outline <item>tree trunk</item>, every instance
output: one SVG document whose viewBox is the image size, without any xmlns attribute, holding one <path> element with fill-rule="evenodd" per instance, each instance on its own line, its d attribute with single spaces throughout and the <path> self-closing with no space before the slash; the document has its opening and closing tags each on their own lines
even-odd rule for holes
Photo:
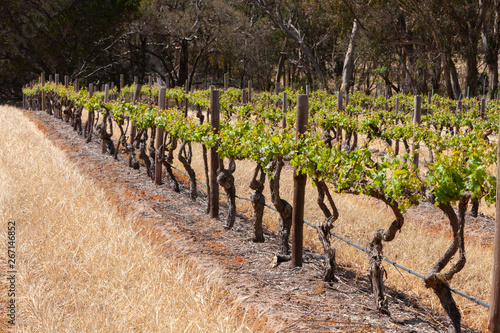
<svg viewBox="0 0 500 333">
<path fill-rule="evenodd" d="M 283 43 L 283 47 L 280 53 L 280 56 L 278 64 L 278 68 L 275 80 L 276 92 L 277 93 L 278 93 L 279 85 L 284 70 L 284 66 L 287 56 L 286 51 L 287 39 L 286 36 Z"/>
<path fill-rule="evenodd" d="M 446 90 L 448 97 L 454 99 L 458 99 L 457 95 L 456 97 L 455 95 L 451 78 L 450 63 L 449 57 L 445 56 L 447 55 L 442 54 L 441 58 L 443 65 L 444 73 L 444 77 Z"/>
<path fill-rule="evenodd" d="M 460 84 L 458 78 L 458 74 L 453 60 L 449 59 L 450 78 L 455 99 L 460 99 L 461 95 L 461 91 Z"/>
<path fill-rule="evenodd" d="M 352 81 L 352 77 L 354 62 L 354 53 L 356 45 L 359 30 L 359 26 L 357 20 L 358 19 L 354 19 L 352 31 L 349 43 L 344 62 L 342 77 L 341 92 L 348 92 L 350 87 L 352 84 L 351 79 Z"/>
<path fill-rule="evenodd" d="M 477 76 L 478 78 L 477 57 L 477 47 L 470 46 L 472 49 L 465 53 L 466 61 L 466 85 L 469 90 L 469 97 L 474 97 L 478 95 L 478 83 Z"/>
<path fill-rule="evenodd" d="M 494 1 L 494 14 L 492 23 L 485 21 L 482 28 L 481 35 L 483 50 L 485 54 L 485 60 L 487 64 L 489 81 L 488 88 L 488 95 L 490 99 L 494 99 L 498 86 L 498 66 L 499 38 L 498 34 L 500 21 L 499 13 L 500 7 L 499 9 L 500 1 Z M 493 29 L 490 32 L 489 28 Z"/>
<path fill-rule="evenodd" d="M 188 78 L 189 70 L 188 71 L 189 61 L 189 53 L 188 42 L 186 39 L 182 39 L 180 43 L 181 49 L 179 67 L 179 73 L 178 77 L 177 86 L 182 87 L 183 87 L 186 82 Z"/>
<path fill-rule="evenodd" d="M 495 60 L 488 64 L 488 74 L 489 78 L 488 91 L 488 95 L 491 100 L 493 100 L 498 89 L 498 54 L 499 53 L 495 54 Z"/>
</svg>

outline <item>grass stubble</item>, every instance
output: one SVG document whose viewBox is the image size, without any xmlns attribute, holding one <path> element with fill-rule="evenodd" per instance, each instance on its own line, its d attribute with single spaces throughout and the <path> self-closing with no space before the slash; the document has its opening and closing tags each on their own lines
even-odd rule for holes
<svg viewBox="0 0 500 333">
<path fill-rule="evenodd" d="M 203 271 L 187 260 L 165 258 L 160 245 L 155 243 L 133 228 L 133 218 L 122 218 L 115 207 L 107 201 L 103 191 L 73 165 L 62 151 L 57 148 L 17 109 L 10 107 L 0 107 L 0 152 L 0 220 L 4 230 L 0 232 L 0 252 L 7 253 L 7 222 L 15 219 L 17 227 L 16 234 L 17 283 L 16 288 L 17 316 L 15 331 L 20 332 L 249 332 L 244 315 L 238 308 L 238 300 L 230 300 L 222 286 L 219 273 Z"/>
</svg>

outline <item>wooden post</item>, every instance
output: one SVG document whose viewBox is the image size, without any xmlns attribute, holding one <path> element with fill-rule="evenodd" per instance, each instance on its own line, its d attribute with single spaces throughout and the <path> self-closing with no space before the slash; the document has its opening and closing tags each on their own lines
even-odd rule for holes
<svg viewBox="0 0 500 333">
<path fill-rule="evenodd" d="M 134 84 L 138 84 L 139 83 L 139 79 L 138 76 L 134 76 Z"/>
<path fill-rule="evenodd" d="M 482 98 L 481 100 L 480 115 L 481 119 L 485 119 L 486 105 L 486 103 L 485 98 Z"/>
<path fill-rule="evenodd" d="M 302 267 L 303 237 L 304 205 L 305 203 L 305 187 L 307 176 L 302 173 L 297 173 L 297 166 L 294 171 L 294 193 L 293 200 L 292 223 L 292 231 L 293 229 L 292 238 L 291 255 L 292 267 Z M 298 140 L 303 133 L 307 131 L 308 115 L 309 106 L 308 103 L 308 95 L 303 95 L 301 94 L 297 96 L 297 106 L 296 135 Z"/>
<path fill-rule="evenodd" d="M 51 73 L 49 76 L 48 82 L 49 81 L 50 84 L 53 80 L 53 77 Z"/>
<path fill-rule="evenodd" d="M 69 77 L 70 76 L 66 75 L 64 77 L 64 85 L 66 89 L 69 87 Z"/>
<path fill-rule="evenodd" d="M 137 84 L 136 85 L 133 97 L 133 103 L 137 103 L 137 102 L 140 98 L 140 94 L 142 86 L 143 85 Z M 134 123 L 132 122 L 130 130 L 131 130 L 130 133 L 129 144 L 132 145 L 134 144 L 134 140 L 136 135 L 136 128 Z"/>
<path fill-rule="evenodd" d="M 307 83 L 306 88 L 306 92 L 305 90 L 306 95 L 309 95 L 310 93 L 310 87 Z"/>
<path fill-rule="evenodd" d="M 211 218 L 219 218 L 219 185 L 217 181 L 217 174 L 219 167 L 219 155 L 216 147 L 210 149 L 210 191 L 209 195 L 210 199 L 210 205 L 209 210 Z M 220 95 L 218 90 L 213 90 L 211 93 L 211 104 L 210 108 L 211 112 L 211 124 L 212 130 L 217 134 L 219 130 L 219 103 Z"/>
<path fill-rule="evenodd" d="M 148 76 L 148 85 L 152 85 L 152 76 Z"/>
<path fill-rule="evenodd" d="M 338 100 L 337 102 L 338 106 L 338 110 L 341 111 L 344 109 L 343 104 L 343 95 L 342 91 L 339 91 L 338 94 Z"/>
<path fill-rule="evenodd" d="M 46 98 L 45 93 L 46 92 L 42 91 L 42 99 L 41 103 L 42 111 L 46 111 Z M 45 84 L 45 73 L 42 73 L 41 76 L 41 82 L 42 88 Z"/>
<path fill-rule="evenodd" d="M 155 176 L 154 181 L 155 185 L 162 185 L 162 162 L 160 159 L 160 149 L 163 144 L 163 137 L 164 135 L 163 130 L 157 127 L 156 132 L 156 138 L 155 147 L 156 151 L 155 156 Z M 166 105 L 166 88 L 159 88 L 158 107 L 159 111 L 164 110 Z"/>
<path fill-rule="evenodd" d="M 106 84 L 104 88 L 105 95 L 104 96 L 104 103 L 108 103 L 109 101 L 109 88 L 110 90 L 109 84 Z"/>
<path fill-rule="evenodd" d="M 462 102 L 460 99 L 457 103 L 456 107 L 455 116 L 458 117 L 462 109 Z M 459 132 L 460 127 L 458 123 L 455 126 L 455 134 L 456 136 Z"/>
<path fill-rule="evenodd" d="M 396 97 L 395 102 L 395 113 L 396 117 L 397 117 L 399 110 L 399 103 L 400 105 L 399 97 Z M 399 153 L 399 145 L 400 143 L 398 139 L 396 139 L 395 142 L 395 155 L 397 156 Z M 397 123 L 397 118 L 396 120 L 396 125 Z"/>
<path fill-rule="evenodd" d="M 188 98 L 186 96 L 185 105 L 184 116 L 186 117 L 188 116 L 188 112 L 189 102 Z M 185 92 L 186 94 L 189 93 L 189 80 L 186 80 L 185 85 Z"/>
<path fill-rule="evenodd" d="M 488 327 L 490 333 L 500 333 L 500 137 L 499 135 L 497 150 L 497 173 L 496 196 L 496 209 L 495 226 L 494 249 L 494 258 L 492 275 L 491 286 L 490 303 Z"/>
<path fill-rule="evenodd" d="M 58 85 L 60 83 L 60 79 L 59 74 L 55 74 L 55 85 Z"/>
<path fill-rule="evenodd" d="M 124 74 L 120 74 L 120 91 L 121 93 L 125 85 L 124 82 Z"/>
<path fill-rule="evenodd" d="M 228 73 L 224 73 L 224 91 L 227 91 L 228 90 L 229 82 L 229 75 Z"/>
<path fill-rule="evenodd" d="M 246 89 L 242 89 L 242 104 L 247 104 L 248 102 L 248 96 L 247 91 Z"/>
<path fill-rule="evenodd" d="M 251 103 L 252 103 L 252 82 L 250 79 L 248 82 L 248 102 Z"/>
<path fill-rule="evenodd" d="M 286 126 L 286 122 L 287 104 L 287 95 L 286 91 L 284 92 L 283 93 L 283 113 L 282 128 L 285 128 Z"/>
<path fill-rule="evenodd" d="M 415 99 L 414 110 L 413 119 L 413 123 L 414 127 L 418 127 L 420 125 L 421 119 L 421 96 L 416 94 Z M 416 152 L 419 148 L 419 143 L 415 141 L 417 140 L 414 138 L 413 147 L 414 163 L 417 169 L 418 169 L 419 165 L 419 154 Z"/>
<path fill-rule="evenodd" d="M 337 103 L 338 107 L 338 111 L 340 112 L 344 110 L 343 103 L 343 95 L 342 91 L 339 91 L 338 94 L 338 101 Z M 339 125 L 338 127 L 337 125 L 336 133 L 337 131 L 337 141 L 340 143 L 342 140 L 342 130 Z"/>
<path fill-rule="evenodd" d="M 105 91 L 104 98 L 104 103 L 108 103 L 109 101 L 109 86 L 107 83 L 104 88 L 104 93 Z M 104 154 L 105 154 L 107 150 L 107 146 L 106 141 L 104 138 L 101 138 L 101 153 Z M 104 126 L 103 130 L 106 128 L 106 118 L 104 117 L 103 119 L 102 126 Z"/>
</svg>

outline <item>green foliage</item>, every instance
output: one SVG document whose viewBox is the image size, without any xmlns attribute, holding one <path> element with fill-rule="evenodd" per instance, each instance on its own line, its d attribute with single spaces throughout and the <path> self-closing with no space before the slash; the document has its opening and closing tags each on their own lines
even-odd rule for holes
<svg viewBox="0 0 500 333">
<path fill-rule="evenodd" d="M 267 172 L 271 161 L 278 159 L 288 160 L 300 172 L 317 181 L 335 183 L 336 191 L 363 194 L 382 193 L 387 201 L 398 205 L 402 211 L 422 200 L 428 191 L 434 195 L 436 204 L 455 203 L 464 191 L 470 192 L 474 198 L 484 198 L 488 205 L 496 199 L 496 178 L 491 172 L 496 162 L 496 145 L 485 139 L 484 132 L 494 124 L 491 120 L 477 118 L 477 110 L 472 109 L 457 115 L 449 109 L 450 102 L 443 98 L 437 99 L 431 113 L 423 117 L 420 127 L 413 125 L 410 113 L 386 111 L 386 104 L 391 104 L 394 100 L 386 101 L 382 96 L 375 99 L 359 94 L 352 96 L 350 103 L 343 112 L 337 109 L 336 98 L 325 93 L 311 94 L 308 130 L 297 139 L 295 132 L 296 111 L 292 109 L 283 115 L 281 97 L 265 93 L 255 96 L 252 104 L 241 104 L 239 91 L 231 88 L 221 95 L 221 120 L 220 131 L 217 135 L 211 129 L 209 123 L 200 124 L 198 119 L 184 117 L 184 112 L 176 108 L 159 111 L 155 105 L 141 101 L 134 103 L 121 99 L 103 105 L 104 92 L 95 92 L 91 98 L 84 89 L 78 92 L 50 83 L 42 87 L 38 85 L 22 91 L 31 98 L 35 98 L 43 92 L 68 99 L 78 106 L 83 106 L 90 112 L 110 113 L 118 123 L 128 118 L 140 129 L 148 129 L 157 126 L 179 140 L 201 143 L 210 148 L 216 147 L 221 157 L 242 160 L 251 160 L 263 166 Z M 426 172 L 421 172 L 415 168 L 412 157 L 407 154 L 396 156 L 391 148 L 381 156 L 376 155 L 370 147 L 371 142 L 382 139 L 403 140 L 410 142 L 415 139 L 432 151 L 435 157 L 434 162 L 426 162 Z M 338 129 L 364 136 L 365 145 L 347 151 L 336 142 L 329 146 L 324 140 L 323 131 Z M 182 88 L 167 89 L 166 95 L 171 99 L 186 100 L 202 108 L 209 107 L 209 90 L 195 91 L 186 94 Z M 143 85 L 141 92 L 144 100 L 155 100 L 158 94 L 158 88 Z M 455 135 L 447 127 L 468 125 L 468 132 Z M 136 89 L 134 85 L 122 89 L 123 96 L 129 95 Z M 413 100 L 405 95 L 399 95 L 401 106 Z M 371 104 L 372 108 L 362 108 L 365 103 Z M 296 96 L 296 92 L 288 91 L 289 96 Z M 286 127 L 282 127 L 283 119 L 287 120 Z"/>
</svg>

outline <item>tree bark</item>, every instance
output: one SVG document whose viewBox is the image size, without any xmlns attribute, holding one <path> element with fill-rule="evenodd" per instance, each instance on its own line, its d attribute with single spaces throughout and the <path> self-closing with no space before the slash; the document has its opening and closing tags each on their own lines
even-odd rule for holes
<svg viewBox="0 0 500 333">
<path fill-rule="evenodd" d="M 357 19 L 354 19 L 352 31 L 349 42 L 348 48 L 345 57 L 343 69 L 342 73 L 342 77 L 341 92 L 348 92 L 352 84 L 352 77 L 354 62 L 354 53 L 358 36 L 359 28 L 358 24 Z"/>
<path fill-rule="evenodd" d="M 182 87 L 183 87 L 186 82 L 188 78 L 189 72 L 188 65 L 189 67 L 189 47 L 188 42 L 185 38 L 180 41 L 180 46 L 181 50 L 180 54 L 179 71 L 177 86 Z"/>
<path fill-rule="evenodd" d="M 452 87 L 455 99 L 460 99 L 462 93 L 461 92 L 460 84 L 459 82 L 457 70 L 454 61 L 451 59 L 449 59 L 450 77 Z"/>
</svg>

